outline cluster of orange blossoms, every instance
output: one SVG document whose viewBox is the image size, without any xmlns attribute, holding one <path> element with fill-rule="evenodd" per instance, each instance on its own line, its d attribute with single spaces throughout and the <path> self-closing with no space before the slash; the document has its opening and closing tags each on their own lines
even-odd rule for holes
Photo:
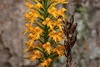
<svg viewBox="0 0 100 67">
<path fill-rule="evenodd" d="M 58 43 L 58 42 L 62 42 L 64 34 L 62 30 L 63 26 L 62 20 L 63 21 L 64 21 L 66 17 L 64 13 L 67 10 L 64 8 L 60 9 L 62 10 L 58 10 L 54 7 L 57 5 L 61 3 L 61 4 L 65 4 L 69 2 L 68 1 L 62 0 L 25 0 L 28 1 L 24 4 L 29 8 L 27 8 L 26 13 L 24 16 L 26 23 L 26 25 L 24 25 L 28 28 L 25 31 L 24 36 L 27 32 L 28 34 L 27 39 L 28 37 L 28 42 L 24 43 L 29 47 L 25 50 L 25 53 L 29 52 L 29 55 L 25 58 L 29 58 L 31 60 L 36 60 L 36 59 L 40 61 L 41 62 L 39 66 L 44 67 L 49 67 L 50 63 L 53 62 L 54 59 L 58 57 L 63 55 L 64 54 L 63 49 L 64 49 L 64 45 L 57 45 L 56 48 L 52 47 L 54 45 Z M 36 3 L 34 4 L 30 4 L 30 2 Z M 38 44 L 34 43 L 37 42 L 38 42 Z M 35 24 L 37 25 L 32 25 Z"/>
</svg>

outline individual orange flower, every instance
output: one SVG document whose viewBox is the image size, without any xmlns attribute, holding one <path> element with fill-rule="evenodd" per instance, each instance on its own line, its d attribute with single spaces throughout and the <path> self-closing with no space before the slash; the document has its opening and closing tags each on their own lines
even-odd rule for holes
<svg viewBox="0 0 100 67">
<path fill-rule="evenodd" d="M 62 37 L 55 33 L 57 32 L 54 30 L 51 31 L 53 32 L 50 32 L 48 36 L 51 38 L 53 38 L 54 41 L 57 42 L 57 40 L 61 42 L 62 40 L 61 41 Z"/>
<path fill-rule="evenodd" d="M 29 42 L 27 42 L 24 44 L 28 46 L 28 48 L 24 50 L 24 54 L 25 53 L 30 50 L 36 47 L 35 46 L 33 43 L 31 46 Z"/>
<path fill-rule="evenodd" d="M 64 45 L 59 45 L 51 51 L 56 52 L 57 52 L 57 54 L 61 57 L 64 53 L 62 50 L 64 49 Z"/>
<path fill-rule="evenodd" d="M 26 13 L 28 13 L 29 8 L 31 8 L 35 6 L 33 4 L 29 4 L 29 2 L 26 2 L 25 4 L 28 8 L 27 7 Z"/>
<path fill-rule="evenodd" d="M 54 16 L 56 19 L 57 15 L 56 13 L 57 13 L 55 6 L 54 8 L 53 6 L 52 8 L 47 11 Z"/>
<path fill-rule="evenodd" d="M 62 9 L 57 11 L 57 16 L 62 16 L 63 18 L 63 20 L 65 20 L 65 16 L 64 13 L 66 10 L 67 9 L 63 8 Z"/>
<path fill-rule="evenodd" d="M 51 47 L 52 49 L 50 42 L 47 42 L 47 43 L 43 45 L 43 48 L 46 50 L 44 51 L 48 51 L 47 52 L 50 56 L 51 51 Z"/>
<path fill-rule="evenodd" d="M 38 51 L 34 50 L 36 51 L 31 51 L 31 52 L 27 57 L 27 58 L 31 57 L 30 60 L 35 60 L 41 58 L 41 54 L 40 51 Z"/>
<path fill-rule="evenodd" d="M 36 9 L 42 8 L 42 4 L 41 3 L 37 3 L 35 6 Z"/>
<path fill-rule="evenodd" d="M 44 66 L 48 67 L 52 60 L 49 58 L 46 60 L 45 58 L 41 64 L 40 62 L 40 67 L 46 67 Z"/>
<path fill-rule="evenodd" d="M 50 18 L 46 18 L 46 20 L 42 22 L 42 24 L 47 25 L 49 27 L 51 28 L 49 29 L 53 29 L 53 25 L 51 24 L 53 24 L 51 20 L 50 22 Z"/>
<path fill-rule="evenodd" d="M 26 19 L 32 17 L 28 14 L 25 14 L 24 17 Z"/>
<path fill-rule="evenodd" d="M 62 30 L 62 25 L 64 25 L 60 22 L 62 21 L 60 18 L 56 21 L 54 21 L 53 25 L 59 27 L 60 30 Z"/>
</svg>

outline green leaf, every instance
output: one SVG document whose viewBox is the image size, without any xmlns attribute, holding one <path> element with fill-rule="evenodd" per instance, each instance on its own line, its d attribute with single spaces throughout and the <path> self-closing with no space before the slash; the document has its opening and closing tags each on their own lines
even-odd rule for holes
<svg viewBox="0 0 100 67">
<path fill-rule="evenodd" d="M 37 24 L 38 25 L 43 29 L 44 29 L 44 26 L 40 23 L 38 21 L 34 20 Z"/>
<path fill-rule="evenodd" d="M 25 53 L 25 54 L 33 50 L 39 50 L 36 48 L 34 48 L 30 50 Z"/>
<path fill-rule="evenodd" d="M 41 49 L 41 48 L 36 45 L 35 44 L 36 48 L 34 48 L 26 52 L 25 54 L 33 50 L 38 50 L 43 53 L 45 52 Z"/>
<path fill-rule="evenodd" d="M 49 56 L 51 59 L 55 59 L 54 58 L 59 56 L 60 55 L 54 53 Z"/>
</svg>

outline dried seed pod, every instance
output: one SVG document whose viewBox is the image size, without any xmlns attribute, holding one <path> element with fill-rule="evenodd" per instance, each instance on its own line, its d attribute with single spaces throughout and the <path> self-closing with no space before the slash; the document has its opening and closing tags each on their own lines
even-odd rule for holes
<svg viewBox="0 0 100 67">
<path fill-rule="evenodd" d="M 67 18 L 64 22 L 64 29 L 63 30 L 65 35 L 67 39 L 64 41 L 65 51 L 65 53 L 64 51 L 66 58 L 67 56 L 67 62 L 66 67 L 71 67 L 71 50 L 75 43 L 77 39 L 77 30 L 76 32 L 77 23 L 74 24 L 74 16 L 72 15 L 70 19 L 70 22 L 68 22 Z"/>
</svg>

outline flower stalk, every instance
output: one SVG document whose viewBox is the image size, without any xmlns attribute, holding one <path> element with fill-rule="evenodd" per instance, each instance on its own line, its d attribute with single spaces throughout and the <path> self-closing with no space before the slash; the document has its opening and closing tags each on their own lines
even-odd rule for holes
<svg viewBox="0 0 100 67">
<path fill-rule="evenodd" d="M 55 48 L 51 46 L 54 45 L 59 42 L 59 43 L 63 41 L 61 40 L 64 40 L 64 33 L 62 29 L 63 29 L 63 21 L 64 21 L 66 17 L 64 13 L 67 10 L 64 8 L 60 9 L 62 10 L 58 10 L 54 7 L 59 3 L 64 4 L 68 3 L 68 1 L 62 0 L 25 0 L 28 1 L 24 4 L 29 8 L 27 8 L 26 13 L 24 16 L 26 22 L 25 26 L 28 28 L 25 30 L 24 36 L 27 32 L 28 34 L 27 39 L 29 40 L 24 44 L 27 46 L 27 50 L 26 48 L 25 53 L 29 53 L 27 57 L 25 58 L 29 58 L 28 59 L 33 61 L 38 60 L 40 63 L 39 67 L 51 67 L 54 60 L 58 58 L 59 57 L 63 56 L 64 54 L 63 50 L 65 49 L 64 45 L 63 44 L 61 45 L 58 44 Z M 35 5 L 34 4 L 30 4 L 29 2 L 33 3 L 34 1 Z M 37 25 L 32 25 L 35 24 Z"/>
</svg>

